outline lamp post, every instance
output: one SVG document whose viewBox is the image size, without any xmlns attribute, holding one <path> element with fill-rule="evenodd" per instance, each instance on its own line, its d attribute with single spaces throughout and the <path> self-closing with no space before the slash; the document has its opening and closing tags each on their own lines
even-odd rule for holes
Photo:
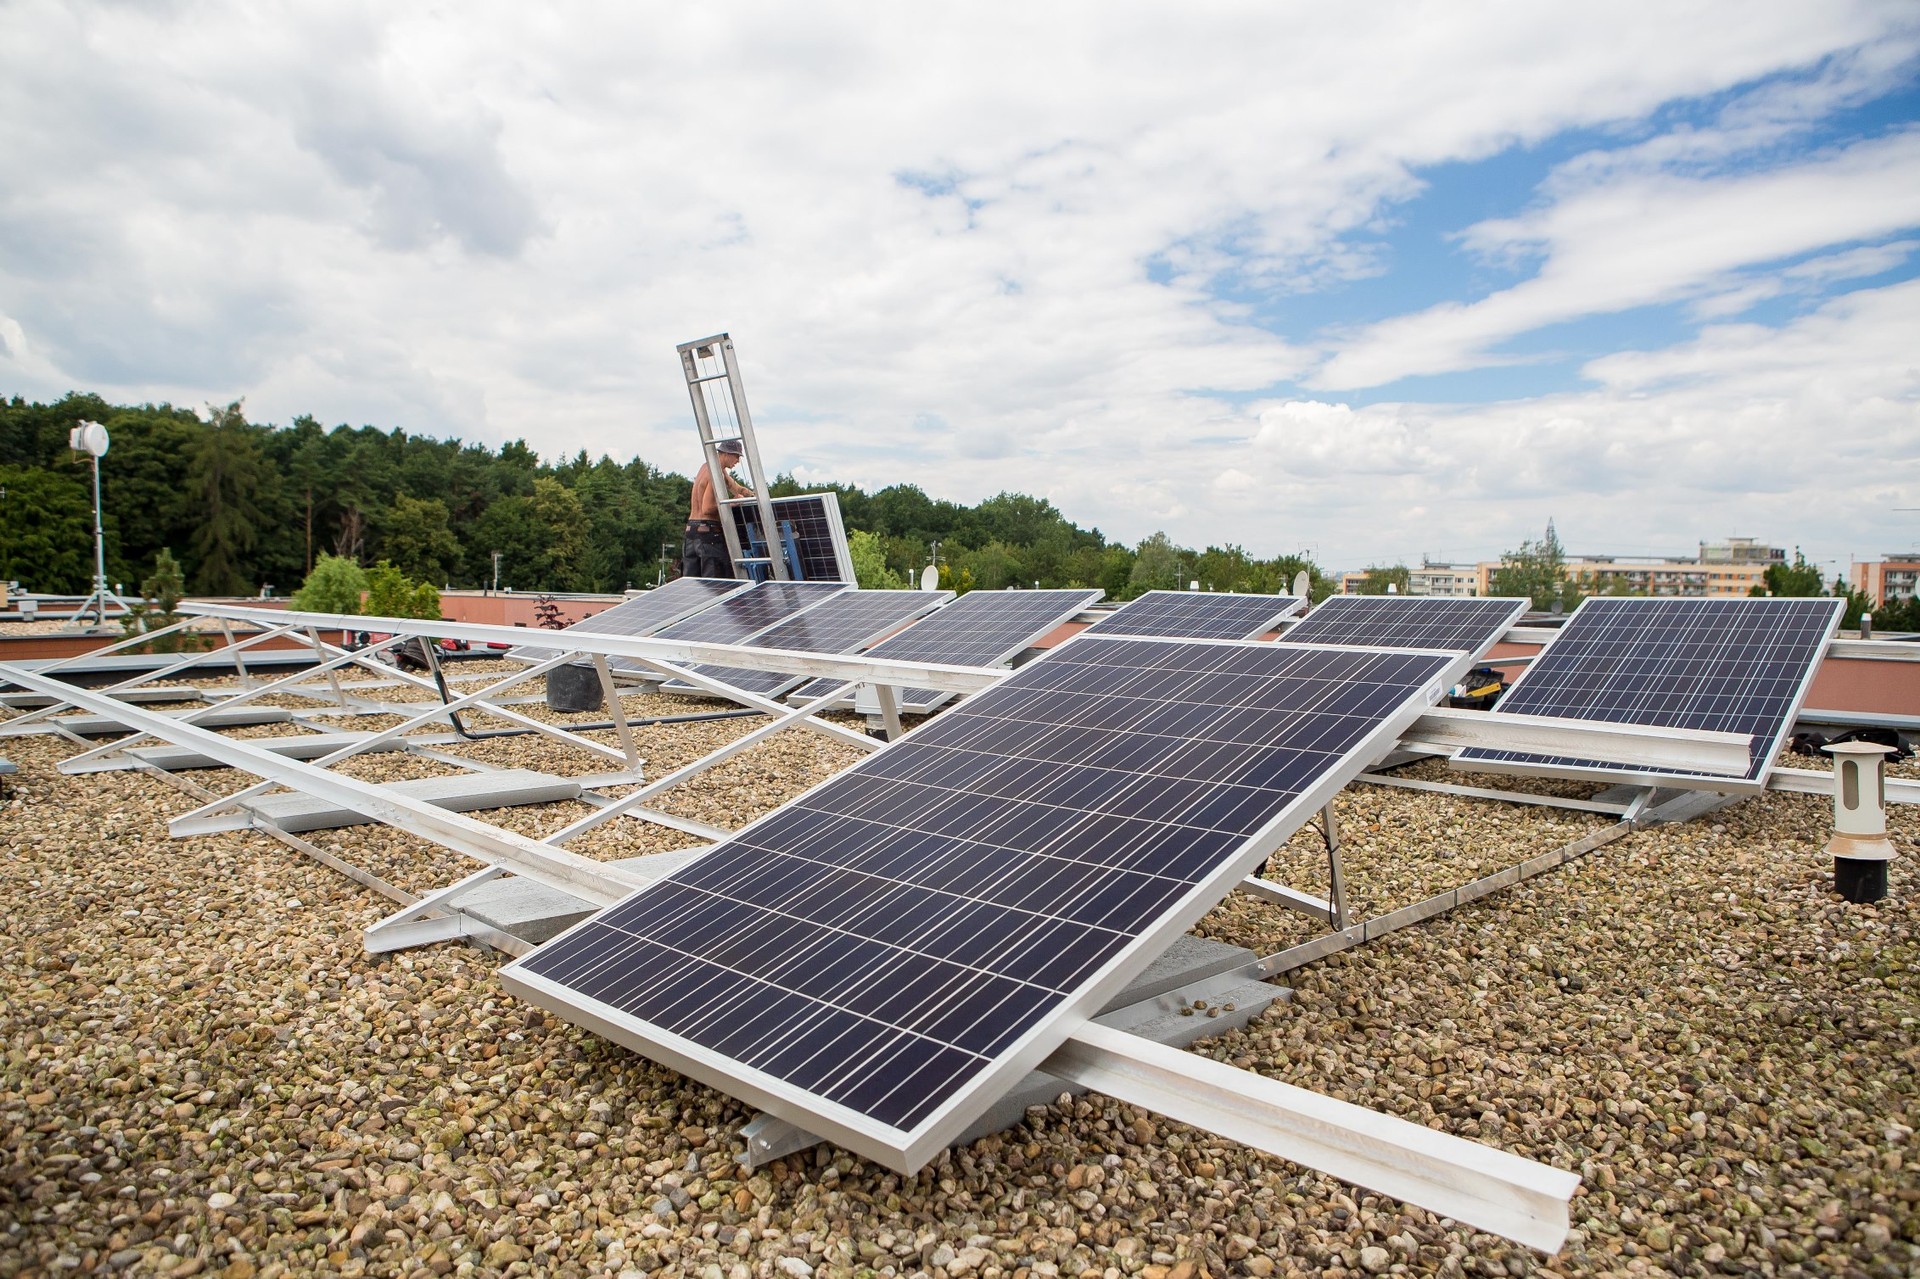
<svg viewBox="0 0 1920 1279">
<path fill-rule="evenodd" d="M 72 622 L 77 627 L 90 609 L 96 610 L 99 624 L 105 626 L 107 619 L 107 605 L 110 600 L 127 612 L 128 605 L 108 588 L 104 566 L 104 535 L 100 475 L 100 459 L 109 450 L 109 436 L 106 428 L 98 422 L 82 420 L 70 432 L 69 442 L 72 449 L 89 455 L 91 459 L 95 521 L 95 572 L 92 592 L 73 615 Z"/>
</svg>

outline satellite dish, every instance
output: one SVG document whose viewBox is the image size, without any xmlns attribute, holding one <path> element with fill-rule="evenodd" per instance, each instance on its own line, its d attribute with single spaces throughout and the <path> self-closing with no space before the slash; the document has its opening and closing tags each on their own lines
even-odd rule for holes
<svg viewBox="0 0 1920 1279">
<path fill-rule="evenodd" d="M 109 445 L 109 436 L 107 430 L 101 423 L 83 420 L 70 431 L 70 447 L 77 451 L 86 453 L 96 458 L 103 456 L 107 453 Z"/>
<path fill-rule="evenodd" d="M 1304 600 L 1310 597 L 1311 580 L 1309 573 L 1304 569 L 1297 572 L 1293 580 L 1291 593 L 1295 596 Z"/>
<path fill-rule="evenodd" d="M 939 589 L 939 572 L 937 566 L 930 564 L 923 569 L 920 580 L 920 588 L 924 591 L 934 591 Z"/>
</svg>

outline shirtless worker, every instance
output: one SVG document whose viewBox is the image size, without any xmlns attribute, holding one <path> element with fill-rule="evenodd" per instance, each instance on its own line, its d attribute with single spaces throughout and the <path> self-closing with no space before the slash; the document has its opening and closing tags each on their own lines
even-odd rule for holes
<svg viewBox="0 0 1920 1279">
<path fill-rule="evenodd" d="M 736 576 L 722 533 L 719 506 L 715 497 L 710 467 L 702 465 L 694 478 L 689 516 L 683 538 L 682 575 L 690 577 L 729 578 Z M 730 492 L 733 497 L 752 497 L 754 491 L 739 483 L 728 471 L 742 457 L 741 445 L 737 439 L 717 442 L 716 447 Z"/>
</svg>

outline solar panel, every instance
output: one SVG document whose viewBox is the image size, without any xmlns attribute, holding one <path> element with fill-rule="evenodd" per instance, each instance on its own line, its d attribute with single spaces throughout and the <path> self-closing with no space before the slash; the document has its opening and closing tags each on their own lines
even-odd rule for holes
<svg viewBox="0 0 1920 1279">
<path fill-rule="evenodd" d="M 715 643 L 740 643 L 759 632 L 847 588 L 838 582 L 770 582 L 748 585 L 748 589 L 729 596 L 701 612 L 656 632 L 656 638 Z M 611 659 L 614 667 L 652 673 L 652 669 L 630 659 Z"/>
<path fill-rule="evenodd" d="M 953 598 L 950 592 L 848 589 L 745 640 L 754 647 L 837 654 L 857 653 L 876 639 Z M 774 698 L 807 678 L 787 673 L 701 664 L 690 669 L 743 690 Z M 672 691 L 701 691 L 675 680 L 662 686 Z"/>
<path fill-rule="evenodd" d="M 1531 607 L 1528 599 L 1496 597 L 1455 599 L 1426 596 L 1334 596 L 1315 606 L 1305 618 L 1288 626 L 1282 637 L 1288 642 L 1431 649 L 1463 652 L 1472 660 L 1486 653 Z"/>
<path fill-rule="evenodd" d="M 1186 638 L 1255 639 L 1273 629 L 1281 619 L 1298 610 L 1303 600 L 1286 595 L 1252 595 L 1167 591 L 1150 591 L 1089 626 L 1084 633 L 1106 635 L 1161 636 Z"/>
<path fill-rule="evenodd" d="M 673 580 L 564 628 L 632 636 L 649 636 L 708 607 L 726 597 L 747 590 L 751 584 L 740 580 L 681 577 Z M 563 650 L 535 645 L 515 647 L 509 655 L 520 660 L 539 662 L 559 655 Z"/>
<path fill-rule="evenodd" d="M 983 667 L 1002 665 L 1102 597 L 1098 588 L 1026 591 L 973 591 L 869 651 L 872 657 Z M 900 710 L 926 714 L 955 695 L 932 689 L 896 689 Z M 850 686 L 844 681 L 818 678 L 793 691 L 795 701 L 828 697 Z"/>
<path fill-rule="evenodd" d="M 1845 607 L 1843 599 L 1771 599 L 1588 598 L 1500 700 L 1499 710 L 1598 721 L 1752 734 L 1749 770 L 1743 780 L 1698 773 L 1648 771 L 1606 762 L 1471 749 L 1456 755 L 1455 764 L 1478 771 L 1518 772 L 1648 783 L 1703 784 L 1712 789 L 1760 790 Z"/>
<path fill-rule="evenodd" d="M 905 1173 L 921 1167 L 1279 845 L 1434 700 L 1452 655 L 1268 644 L 1129 639 L 1080 636 L 739 832 L 703 856 L 500 971 L 510 991 Z"/>
<path fill-rule="evenodd" d="M 790 531 L 799 560 L 797 571 L 790 560 L 789 567 L 798 579 L 813 581 L 837 581 L 850 584 L 856 581 L 836 494 L 828 492 L 771 499 L 778 533 L 773 550 L 762 550 L 761 554 L 786 556 L 785 534 Z M 761 542 L 759 508 L 754 502 L 730 505 L 742 548 Z"/>
</svg>

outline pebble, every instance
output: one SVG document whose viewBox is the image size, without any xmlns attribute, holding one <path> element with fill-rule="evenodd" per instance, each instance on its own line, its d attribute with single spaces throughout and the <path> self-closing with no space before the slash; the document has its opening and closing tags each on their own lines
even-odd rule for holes
<svg viewBox="0 0 1920 1279">
<path fill-rule="evenodd" d="M 1920 1271 L 1920 1196 L 1913 1169 L 1920 1031 L 1920 811 L 1894 808 L 1890 898 L 1852 907 L 1829 892 L 1829 800 L 1769 793 L 1685 826 L 1650 828 L 1465 908 L 1286 974 L 1295 996 L 1196 1052 L 1581 1173 L 1569 1244 L 1550 1262 L 1484 1234 L 1103 1097 L 1066 1098 L 905 1178 L 827 1146 L 746 1173 L 733 1162 L 751 1109 L 507 997 L 492 976 L 500 956 L 455 944 L 370 957 L 358 933 L 393 908 L 386 899 L 254 833 L 170 841 L 163 822 L 197 803 L 142 774 L 55 775 L 61 743 L 29 737 L 6 743 L 21 771 L 0 815 L 0 903 L 11 943 L 0 949 L 0 1276 L 119 1272 L 263 1279 L 309 1274 L 745 1276 L 1145 1276 L 1149 1279 L 1359 1273 L 1621 1275 L 1720 1272 L 1901 1277 Z M 1359 786 L 1337 800 L 1350 901 L 1361 915 L 1394 908 L 1601 829 L 1603 817 Z M 853 759 L 853 751 L 796 732 L 755 747 L 661 803 L 733 827 Z M 464 859 L 382 827 L 318 835 L 322 845 L 419 892 L 469 873 Z M 1197 931 L 1268 953 L 1316 933 L 1305 917 L 1236 897 L 1206 916 Z M 740 720 L 637 730 L 654 775 L 751 729 Z M 605 767 L 583 752 L 525 737 L 463 744 L 474 758 L 574 773 Z M 624 820 L 581 842 L 592 857 L 685 846 L 685 836 Z M 1275 876 L 1304 891 L 1324 891 L 1325 850 L 1305 832 L 1277 856 Z M 426 775 L 445 765 L 388 755 L 354 762 L 357 776 Z M 482 815 L 534 834 L 572 819 L 561 806 Z M 631 714 L 682 713 L 705 704 L 647 694 L 624 700 Z M 1580 783 L 1537 783 L 1560 794 L 1591 793 Z"/>
</svg>

